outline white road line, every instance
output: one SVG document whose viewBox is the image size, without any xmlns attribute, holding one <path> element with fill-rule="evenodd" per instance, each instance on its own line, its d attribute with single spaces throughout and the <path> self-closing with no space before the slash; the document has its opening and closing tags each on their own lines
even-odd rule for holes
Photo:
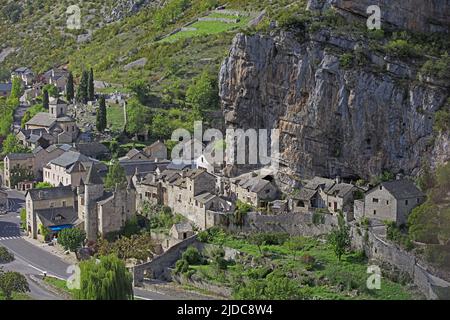
<svg viewBox="0 0 450 320">
<path fill-rule="evenodd" d="M 149 301 L 154 299 L 145 298 L 140 296 L 139 296 L 134 295 L 134 297 L 142 300 L 148 300 Z"/>
</svg>

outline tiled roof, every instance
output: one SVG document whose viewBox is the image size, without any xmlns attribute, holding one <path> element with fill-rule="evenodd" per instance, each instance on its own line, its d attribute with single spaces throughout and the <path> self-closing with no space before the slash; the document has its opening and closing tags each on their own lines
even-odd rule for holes
<svg viewBox="0 0 450 320">
<path fill-rule="evenodd" d="M 416 198 L 423 197 L 426 195 L 418 189 L 412 181 L 405 179 L 400 180 L 396 180 L 387 182 L 380 183 L 387 190 L 397 199 L 401 199 Z"/>
<path fill-rule="evenodd" d="M 342 183 L 336 183 L 330 188 L 325 192 L 328 194 L 334 196 L 340 197 L 342 198 L 350 192 L 355 188 L 352 184 Z"/>
<path fill-rule="evenodd" d="M 31 153 L 11 153 L 7 155 L 7 156 L 9 160 L 25 160 L 33 158 L 35 156 Z"/>
<path fill-rule="evenodd" d="M 57 118 L 52 117 L 49 113 L 45 112 L 39 112 L 31 119 L 25 124 L 28 125 L 32 125 L 46 127 L 50 127 L 55 123 L 56 119 Z"/>
<path fill-rule="evenodd" d="M 49 162 L 52 164 L 66 168 L 67 168 L 72 165 L 77 161 L 82 162 L 92 162 L 92 160 L 86 156 L 81 154 L 81 153 L 73 151 L 67 151 L 55 159 Z"/>
<path fill-rule="evenodd" d="M 78 217 L 77 213 L 73 207 L 61 207 L 59 208 L 51 208 L 35 210 L 36 214 L 38 215 L 42 223 L 45 227 L 65 225 L 72 224 L 76 221 Z"/>
<path fill-rule="evenodd" d="M 70 197 L 74 194 L 71 186 L 62 186 L 58 187 L 51 188 L 37 189 L 32 189 L 28 191 L 27 190 L 27 195 L 29 194 L 30 195 L 32 200 L 36 201 L 47 200 L 57 199 Z"/>
</svg>

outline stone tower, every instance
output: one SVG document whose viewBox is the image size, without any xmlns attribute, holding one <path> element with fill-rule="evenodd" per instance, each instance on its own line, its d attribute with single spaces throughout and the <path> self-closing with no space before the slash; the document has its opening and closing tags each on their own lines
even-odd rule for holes
<svg viewBox="0 0 450 320">
<path fill-rule="evenodd" d="M 89 241 L 96 241 L 98 232 L 98 216 L 96 200 L 103 196 L 104 190 L 103 182 L 93 164 L 92 164 L 88 172 L 85 183 L 84 190 L 84 201 L 85 205 L 84 208 L 85 226 L 86 236 Z"/>
<path fill-rule="evenodd" d="M 60 99 L 54 98 L 50 98 L 49 101 L 49 112 L 52 117 L 57 118 L 65 116 L 67 113 L 67 103 Z"/>
</svg>

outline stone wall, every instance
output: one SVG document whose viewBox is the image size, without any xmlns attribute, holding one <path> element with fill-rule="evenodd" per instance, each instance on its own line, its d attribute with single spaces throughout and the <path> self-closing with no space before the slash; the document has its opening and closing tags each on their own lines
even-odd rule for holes
<svg viewBox="0 0 450 320">
<path fill-rule="evenodd" d="M 132 270 L 134 283 L 134 286 L 140 286 L 144 280 L 144 277 L 157 279 L 170 280 L 171 276 L 169 270 L 169 268 L 175 265 L 176 261 L 180 259 L 183 253 L 189 246 L 193 246 L 201 250 L 202 245 L 197 239 L 197 235 L 195 235 L 175 245 L 162 254 L 156 257 L 152 261 L 139 265 L 135 266 Z"/>
<path fill-rule="evenodd" d="M 367 231 L 367 237 L 365 234 L 366 231 L 358 232 L 356 226 L 352 225 L 352 244 L 355 249 L 363 249 L 369 259 L 386 263 L 397 268 L 400 272 L 404 272 L 411 278 L 413 282 L 427 299 L 443 299 L 450 294 L 450 283 L 431 274 L 429 268 L 424 262 L 420 261 L 412 254 L 382 239 L 371 230 Z"/>
</svg>

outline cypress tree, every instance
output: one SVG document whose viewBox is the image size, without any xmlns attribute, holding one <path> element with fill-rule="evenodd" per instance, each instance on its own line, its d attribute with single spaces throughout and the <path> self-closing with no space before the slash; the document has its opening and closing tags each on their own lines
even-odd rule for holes
<svg viewBox="0 0 450 320">
<path fill-rule="evenodd" d="M 107 125 L 107 119 L 106 104 L 105 99 L 103 96 L 100 98 L 99 107 L 99 108 L 97 112 L 96 125 L 97 129 L 99 132 L 103 132 L 106 129 Z"/>
<path fill-rule="evenodd" d="M 88 87 L 87 89 L 88 101 L 94 101 L 95 97 L 94 82 L 94 76 L 93 69 L 91 68 L 89 73 L 88 80 Z"/>
<path fill-rule="evenodd" d="M 43 92 L 43 107 L 48 110 L 49 108 L 49 94 L 47 89 L 44 89 Z"/>
<path fill-rule="evenodd" d="M 89 76 L 89 72 L 85 71 L 83 71 L 80 82 L 77 92 L 77 99 L 78 101 L 83 103 L 86 104 L 88 100 L 88 86 Z"/>
<path fill-rule="evenodd" d="M 72 72 L 70 72 L 68 78 L 68 80 L 66 90 L 66 97 L 69 102 L 72 102 L 74 98 L 74 83 L 73 76 Z"/>
</svg>

